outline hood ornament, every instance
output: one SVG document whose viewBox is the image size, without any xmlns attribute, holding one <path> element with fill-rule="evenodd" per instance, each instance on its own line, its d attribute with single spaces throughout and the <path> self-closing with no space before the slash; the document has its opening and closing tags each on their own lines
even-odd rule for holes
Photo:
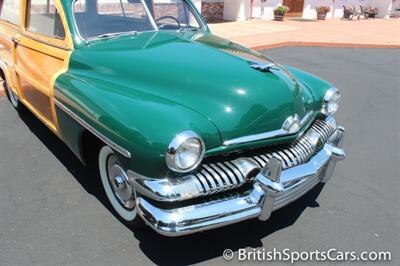
<svg viewBox="0 0 400 266">
<path fill-rule="evenodd" d="M 267 72 L 274 73 L 270 70 L 280 70 L 284 72 L 292 81 L 296 82 L 296 80 L 292 74 L 287 70 L 279 65 L 275 63 L 266 63 L 258 62 L 254 62 L 249 66 L 252 68 L 259 71 L 263 72 Z"/>
<path fill-rule="evenodd" d="M 251 68 L 264 72 L 271 72 L 271 70 L 280 70 L 280 69 L 276 64 L 272 63 L 265 63 L 257 62 L 250 65 Z"/>
</svg>

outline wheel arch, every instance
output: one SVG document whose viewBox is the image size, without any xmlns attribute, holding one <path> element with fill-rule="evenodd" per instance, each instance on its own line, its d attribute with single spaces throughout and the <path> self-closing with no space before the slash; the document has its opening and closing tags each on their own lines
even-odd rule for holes
<svg viewBox="0 0 400 266">
<path fill-rule="evenodd" d="M 57 107 L 56 108 L 60 126 L 61 137 L 64 142 L 69 148 L 85 166 L 90 166 L 97 162 L 97 156 L 99 151 L 102 146 L 107 145 L 104 141 L 79 123 L 62 110 Z M 117 152 L 116 151 L 117 156 L 122 160 L 120 161 L 125 161 L 125 157 Z"/>
<path fill-rule="evenodd" d="M 1 77 L 4 81 L 5 79 L 5 74 L 2 68 L 1 67 L 0 65 L 0 79 Z"/>
<path fill-rule="evenodd" d="M 81 157 L 82 157 L 81 161 L 86 165 L 92 165 L 96 162 L 97 158 L 97 155 L 99 151 L 101 146 L 106 144 L 103 142 L 96 136 L 93 133 L 86 129 L 84 129 L 81 134 L 80 137 L 80 141 L 79 139 L 81 150 Z"/>
<path fill-rule="evenodd" d="M 9 77 L 9 71 L 7 69 L 7 65 L 5 61 L 0 56 L 0 75 L 3 80 L 9 79 L 10 75 Z"/>
</svg>

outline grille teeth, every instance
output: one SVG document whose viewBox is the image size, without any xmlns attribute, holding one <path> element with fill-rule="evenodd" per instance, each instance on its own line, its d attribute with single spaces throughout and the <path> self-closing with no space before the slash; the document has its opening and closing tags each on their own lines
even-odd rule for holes
<svg viewBox="0 0 400 266">
<path fill-rule="evenodd" d="M 315 120 L 307 131 L 311 130 L 318 134 L 320 139 L 318 146 L 312 144 L 313 140 L 309 139 L 306 133 L 293 142 L 292 145 L 284 149 L 278 150 L 271 150 L 251 155 L 245 157 L 254 162 L 254 165 L 258 167 L 264 167 L 269 159 L 273 157 L 282 161 L 282 168 L 285 169 L 293 167 L 307 162 L 318 150 L 333 134 L 336 128 L 335 128 L 323 120 Z M 220 161 L 222 162 L 208 163 L 203 164 L 199 170 L 193 174 L 201 185 L 204 194 L 209 195 L 239 187 L 246 183 L 249 179 L 240 171 L 240 167 L 236 161 Z"/>
</svg>

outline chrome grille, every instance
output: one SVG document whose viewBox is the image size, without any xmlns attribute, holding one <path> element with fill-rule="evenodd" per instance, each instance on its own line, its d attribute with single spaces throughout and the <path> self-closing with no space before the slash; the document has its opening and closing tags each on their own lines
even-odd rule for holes
<svg viewBox="0 0 400 266">
<path fill-rule="evenodd" d="M 282 168 L 287 169 L 307 162 L 318 150 L 318 148 L 322 147 L 332 135 L 335 132 L 336 124 L 334 119 L 318 120 L 314 121 L 308 129 L 296 140 L 287 147 L 274 150 L 267 150 L 250 154 L 239 159 L 208 163 L 204 163 L 199 170 L 192 174 L 201 184 L 204 195 L 217 193 L 239 187 L 248 181 L 250 171 L 245 172 L 242 164 L 239 168 L 240 159 L 244 159 L 250 162 L 254 169 L 258 169 L 264 167 L 269 159 L 273 157 L 282 161 Z M 311 138 L 313 134 L 318 137 L 318 142 Z"/>
</svg>

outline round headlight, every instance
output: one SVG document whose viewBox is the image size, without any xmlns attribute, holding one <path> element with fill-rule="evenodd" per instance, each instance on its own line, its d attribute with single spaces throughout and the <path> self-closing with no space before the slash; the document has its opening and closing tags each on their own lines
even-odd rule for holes
<svg viewBox="0 0 400 266">
<path fill-rule="evenodd" d="M 324 97 L 321 112 L 326 115 L 331 115 L 335 113 L 338 110 L 341 96 L 339 90 L 336 88 L 331 88 L 327 90 Z"/>
<path fill-rule="evenodd" d="M 168 149 L 166 156 L 166 161 L 168 168 L 176 172 L 183 173 L 188 172 L 196 168 L 201 162 L 203 158 L 205 152 L 205 148 L 204 143 L 200 137 L 196 133 L 192 131 L 184 131 L 176 136 L 172 141 Z"/>
</svg>

